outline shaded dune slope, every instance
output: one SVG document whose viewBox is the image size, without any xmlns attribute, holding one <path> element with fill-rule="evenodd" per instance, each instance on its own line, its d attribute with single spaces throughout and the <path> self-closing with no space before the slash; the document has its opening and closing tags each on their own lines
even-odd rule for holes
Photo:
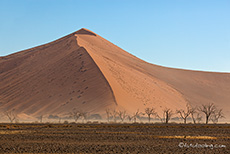
<svg viewBox="0 0 230 154">
<path fill-rule="evenodd" d="M 112 91 L 111 90 L 110 86 L 97 66 L 87 52 L 84 47 L 80 47 L 77 43 L 74 34 L 70 34 L 69 36 L 43 46 L 39 47 L 2 58 L 0 62 L 0 68 L 1 72 L 0 77 L 1 80 L 0 85 L 0 92 L 1 108 L 6 110 L 14 108 L 17 112 L 21 113 L 22 112 L 34 116 L 46 114 L 62 114 L 70 112 L 74 108 L 76 108 L 90 112 L 100 111 L 109 106 L 116 106 L 116 102 Z"/>
<path fill-rule="evenodd" d="M 0 108 L 3 110 L 14 108 L 18 113 L 22 113 L 33 116 L 55 114 L 65 114 L 75 108 L 94 113 L 105 113 L 105 109 L 112 108 L 124 109 L 131 113 L 137 110 L 143 111 L 147 107 L 155 107 L 159 113 L 166 107 L 170 108 L 174 110 L 182 108 L 188 103 L 194 106 L 214 102 L 218 107 L 223 108 L 227 118 L 230 118 L 230 107 L 229 103 L 230 97 L 230 73 L 219 73 L 195 71 L 168 68 L 150 64 L 130 54 L 96 34 L 86 29 L 82 29 L 78 31 L 53 42 L 38 47 L 23 51 L 4 57 L 0 57 Z"/>
</svg>

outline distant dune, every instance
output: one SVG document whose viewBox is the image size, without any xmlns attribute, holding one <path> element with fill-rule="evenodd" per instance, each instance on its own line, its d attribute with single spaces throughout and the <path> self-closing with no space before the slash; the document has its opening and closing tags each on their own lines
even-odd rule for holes
<svg viewBox="0 0 230 154">
<path fill-rule="evenodd" d="M 97 113 L 104 114 L 107 108 L 116 108 L 120 110 L 127 110 L 130 114 L 138 110 L 143 111 L 147 107 L 155 107 L 159 113 L 166 107 L 176 110 L 185 107 L 187 103 L 193 106 L 210 103 L 215 103 L 217 107 L 223 108 L 226 118 L 230 120 L 230 73 L 220 73 L 196 71 L 168 68 L 155 65 L 146 62 L 130 54 L 96 34 L 86 29 L 82 29 L 55 41 L 44 45 L 19 52 L 0 58 L 0 110 L 7 110 L 14 109 L 19 114 L 34 117 L 53 114 L 62 115 L 69 113 L 74 108 L 86 111 L 92 113 Z"/>
</svg>

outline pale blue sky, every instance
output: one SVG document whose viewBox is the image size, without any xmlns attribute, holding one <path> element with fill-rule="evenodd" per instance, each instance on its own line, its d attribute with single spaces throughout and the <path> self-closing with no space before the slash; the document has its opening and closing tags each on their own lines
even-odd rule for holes
<svg viewBox="0 0 230 154">
<path fill-rule="evenodd" d="M 198 70 L 213 71 L 230 72 L 230 0 L 147 0 L 143 1 L 131 0 L 0 0 L 0 56 L 2 56 L 49 42 L 59 38 L 77 30 L 83 27 L 91 30 L 138 57 L 151 63 L 171 67 Z"/>
</svg>

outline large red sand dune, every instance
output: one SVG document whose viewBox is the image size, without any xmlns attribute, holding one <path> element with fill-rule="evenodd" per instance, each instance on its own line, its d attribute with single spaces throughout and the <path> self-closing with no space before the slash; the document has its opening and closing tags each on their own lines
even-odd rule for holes
<svg viewBox="0 0 230 154">
<path fill-rule="evenodd" d="M 214 103 L 220 108 L 223 108 L 226 118 L 230 118 L 230 73 L 221 73 L 194 71 L 169 68 L 159 66 L 148 63 L 130 54 L 96 34 L 86 29 L 82 29 L 76 32 L 50 43 L 3 57 L 0 57 L 0 107 L 2 111 L 13 109 L 18 113 L 34 117 L 41 115 L 46 115 L 55 114 L 60 115 L 68 113 L 74 108 L 86 111 L 92 113 L 99 113 L 104 114 L 107 108 L 116 108 L 120 110 L 127 110 L 130 114 L 138 110 L 142 111 L 147 107 L 155 107 L 159 113 L 166 107 L 176 110 L 185 107 L 187 103 L 196 106 L 201 104 Z"/>
</svg>

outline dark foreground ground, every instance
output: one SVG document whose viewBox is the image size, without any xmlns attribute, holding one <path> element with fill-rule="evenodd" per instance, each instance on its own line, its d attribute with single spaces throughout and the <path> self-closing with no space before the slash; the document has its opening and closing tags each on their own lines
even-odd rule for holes
<svg viewBox="0 0 230 154">
<path fill-rule="evenodd" d="M 0 152 L 3 153 L 141 153 L 145 154 L 150 153 L 222 153 L 230 153 L 230 125 L 193 125 L 171 124 L 167 125 L 161 124 L 0 124 Z"/>
</svg>

